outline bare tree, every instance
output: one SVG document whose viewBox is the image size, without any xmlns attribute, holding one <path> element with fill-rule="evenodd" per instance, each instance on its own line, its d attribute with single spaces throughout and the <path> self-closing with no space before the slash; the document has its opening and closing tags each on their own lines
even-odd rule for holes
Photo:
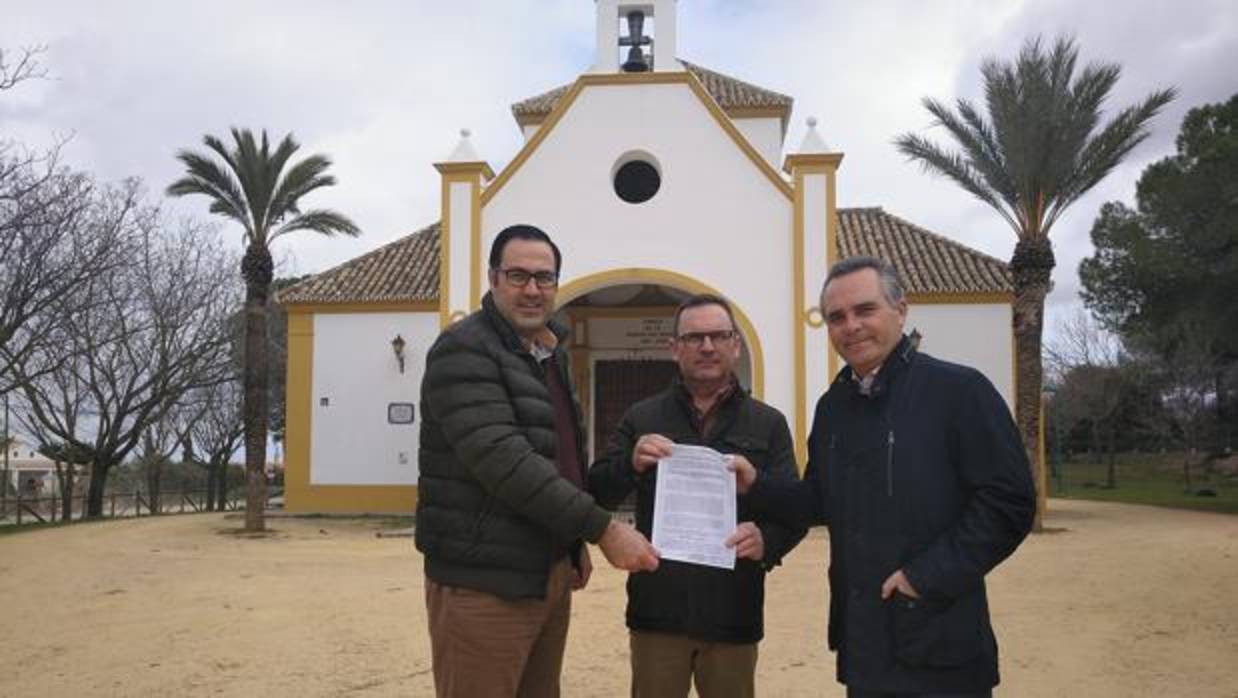
<svg viewBox="0 0 1238 698">
<path fill-rule="evenodd" d="M 206 507 L 208 511 L 223 510 L 226 499 L 226 483 L 227 469 L 232 457 L 241 446 L 244 434 L 242 404 L 243 392 L 238 376 L 233 379 L 194 390 L 191 399 L 198 407 L 191 419 L 185 437 L 185 460 L 196 463 L 207 471 L 207 498 Z"/>
<path fill-rule="evenodd" d="M 1107 453 L 1107 488 L 1117 486 L 1116 457 L 1120 418 L 1123 409 L 1129 407 L 1132 390 L 1145 375 L 1143 367 L 1130 356 L 1117 336 L 1104 330 L 1094 318 L 1083 310 L 1061 322 L 1055 339 L 1045 346 L 1045 359 L 1050 378 L 1058 387 L 1054 406 L 1062 412 L 1067 426 L 1074 427 L 1086 422 L 1090 432 L 1092 449 Z"/>
<path fill-rule="evenodd" d="M 41 45 L 20 48 L 16 56 L 10 51 L 0 48 L 0 91 L 7 90 L 26 80 L 43 78 L 47 76 L 47 72 L 40 62 L 40 57 L 46 52 L 46 47 Z"/>
<path fill-rule="evenodd" d="M 1160 355 L 1159 370 L 1163 378 L 1162 397 L 1166 410 L 1167 424 L 1163 425 L 1166 432 L 1176 431 L 1181 437 L 1184 448 L 1182 467 L 1184 487 L 1189 490 L 1193 487 L 1193 467 L 1215 412 L 1211 409 L 1217 397 L 1215 380 L 1218 372 L 1219 357 L 1212 349 L 1215 329 L 1197 322 L 1183 321 L 1178 323 L 1177 340 L 1170 350 Z"/>
<path fill-rule="evenodd" d="M 74 517 L 73 500 L 75 494 L 77 473 L 79 468 L 91 463 L 91 456 L 61 442 L 44 443 L 40 442 L 37 448 L 38 452 L 53 461 L 61 502 L 61 520 L 66 521 L 72 521 Z"/>
<path fill-rule="evenodd" d="M 108 471 L 128 457 L 151 426 L 160 422 L 188 391 L 228 379 L 231 373 L 227 319 L 239 304 L 239 287 L 228 272 L 233 263 L 211 228 L 185 219 L 173 227 L 157 209 L 120 207 L 127 215 L 105 218 L 96 223 L 132 229 L 131 243 L 122 252 L 129 262 L 109 274 L 92 277 L 54 304 L 65 320 L 55 333 L 56 341 L 42 346 L 30 372 L 23 370 L 18 377 L 31 420 L 46 434 L 92 455 L 86 516 L 100 516 Z M 127 200 L 137 187 L 104 190 L 105 201 Z M 105 212 L 117 213 L 117 206 L 103 206 Z"/>
<path fill-rule="evenodd" d="M 163 476 L 172 456 L 181 445 L 184 437 L 184 428 L 181 424 L 180 412 L 184 409 L 182 405 L 173 405 L 161 418 L 148 426 L 141 436 L 137 462 L 146 485 L 150 508 L 153 514 L 162 513 L 162 492 Z"/>
<path fill-rule="evenodd" d="M 98 277 L 110 277 L 127 261 L 121 252 L 129 247 L 135 228 L 130 221 L 139 208 L 135 183 L 101 192 L 88 176 L 58 168 L 55 149 L 44 156 L 0 154 L 0 393 L 16 388 L 19 373 L 29 379 L 54 369 L 57 363 L 48 358 L 68 359 L 64 351 L 42 351 L 47 343 L 57 341 L 56 334 L 66 318 L 61 311 L 68 296 Z M 77 293 L 75 311 L 100 301 L 97 297 Z"/>
</svg>

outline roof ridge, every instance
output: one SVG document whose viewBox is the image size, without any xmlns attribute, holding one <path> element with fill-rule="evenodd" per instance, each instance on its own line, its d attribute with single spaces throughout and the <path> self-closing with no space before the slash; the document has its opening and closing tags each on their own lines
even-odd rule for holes
<svg viewBox="0 0 1238 698">
<path fill-rule="evenodd" d="M 792 102 L 793 98 L 788 95 L 751 83 L 728 74 L 701 66 L 679 58 L 676 59 L 687 68 L 691 72 L 700 72 L 709 75 L 716 76 L 720 78 L 738 83 L 748 88 L 774 96 L 781 100 Z"/>
<path fill-rule="evenodd" d="M 881 207 L 839 208 L 839 249 L 843 257 L 866 254 L 885 258 L 898 269 L 910 293 L 1010 293 L 1013 287 L 1009 267 L 1005 262 L 972 248 L 967 245 L 887 212 Z"/>
<path fill-rule="evenodd" d="M 676 58 L 686 71 L 694 76 L 705 88 L 707 93 L 723 108 L 752 106 L 765 107 L 783 107 L 790 109 L 794 101 L 790 96 L 681 59 Z M 570 82 L 513 103 L 510 108 L 512 112 L 518 119 L 523 116 L 549 114 L 557 103 L 579 78 L 590 73 L 583 73 Z"/>
<path fill-rule="evenodd" d="M 275 293 L 275 302 L 282 303 L 286 297 L 290 297 L 299 292 L 306 292 L 314 285 L 325 281 L 363 265 L 396 247 L 409 244 L 414 238 L 431 233 L 441 225 L 441 220 L 428 224 L 421 228 L 414 231 L 327 269 L 310 275 L 306 278 Z"/>
<path fill-rule="evenodd" d="M 896 220 L 900 223 L 950 246 L 957 248 L 970 255 L 979 257 L 998 264 L 1004 267 L 1008 266 L 1007 262 L 953 239 L 925 228 L 895 214 L 889 213 L 878 207 L 883 215 Z"/>
</svg>

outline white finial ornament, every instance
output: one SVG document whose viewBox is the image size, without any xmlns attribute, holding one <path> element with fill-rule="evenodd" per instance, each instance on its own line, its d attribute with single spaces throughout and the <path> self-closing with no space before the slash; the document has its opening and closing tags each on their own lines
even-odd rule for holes
<svg viewBox="0 0 1238 698">
<path fill-rule="evenodd" d="M 826 153 L 830 152 L 830 148 L 817 131 L 818 119 L 814 116 L 809 116 L 806 120 L 807 130 L 798 152 L 801 154 L 813 154 Z"/>
<path fill-rule="evenodd" d="M 447 162 L 479 162 L 481 159 L 476 152 L 471 143 L 471 130 L 467 128 L 462 128 L 459 132 L 461 139 L 448 158 Z"/>
</svg>

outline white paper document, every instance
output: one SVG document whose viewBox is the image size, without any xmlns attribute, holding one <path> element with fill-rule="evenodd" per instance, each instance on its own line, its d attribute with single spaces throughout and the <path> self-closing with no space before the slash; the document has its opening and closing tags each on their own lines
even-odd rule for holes
<svg viewBox="0 0 1238 698">
<path fill-rule="evenodd" d="M 686 445 L 674 445 L 671 456 L 658 462 L 652 533 L 652 543 L 659 550 L 660 558 L 730 569 L 735 567 L 735 550 L 725 545 L 725 540 L 735 531 L 737 523 L 735 475 L 726 468 L 727 457 L 711 448 Z"/>
</svg>

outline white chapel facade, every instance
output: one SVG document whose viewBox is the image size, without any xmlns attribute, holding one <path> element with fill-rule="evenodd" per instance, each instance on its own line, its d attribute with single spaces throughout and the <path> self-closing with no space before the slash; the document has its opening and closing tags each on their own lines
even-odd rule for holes
<svg viewBox="0 0 1238 698">
<path fill-rule="evenodd" d="M 1013 405 L 1012 281 L 1005 264 L 876 208 L 839 208 L 835 194 L 844 156 L 828 149 L 812 122 L 800 148 L 783 153 L 792 99 L 676 58 L 675 0 L 597 0 L 597 58 L 591 69 L 573 82 L 512 106 L 526 144 L 497 175 L 473 150 L 466 131 L 448 160 L 435 164 L 442 181 L 439 221 L 281 292 L 289 323 L 285 507 L 302 512 L 412 512 L 416 499 L 419 392 L 426 351 L 441 329 L 478 308 L 488 285 L 486 261 L 491 240 L 505 227 L 522 222 L 546 230 L 564 252 L 558 301 L 560 317 L 570 326 L 573 373 L 589 431 L 591 459 L 630 402 L 665 387 L 674 370 L 669 354 L 670 321 L 677 303 L 692 293 L 713 292 L 732 302 L 745 347 L 738 372 L 745 387 L 787 415 L 802 468 L 813 405 L 842 364 L 829 347 L 817 297 L 829 265 L 850 255 L 873 254 L 894 262 L 909 288 L 909 324 L 929 353 L 980 368 Z"/>
</svg>

